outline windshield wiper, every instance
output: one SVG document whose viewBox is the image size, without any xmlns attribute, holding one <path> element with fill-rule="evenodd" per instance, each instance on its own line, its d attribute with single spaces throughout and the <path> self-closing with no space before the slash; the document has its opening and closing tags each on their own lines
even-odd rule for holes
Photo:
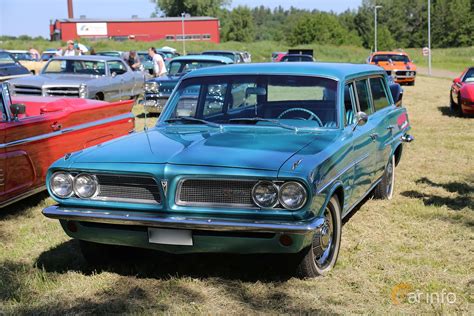
<svg viewBox="0 0 474 316">
<path fill-rule="evenodd" d="M 298 131 L 298 128 L 293 126 L 287 125 L 280 122 L 279 120 L 275 119 L 269 119 L 257 117 L 252 117 L 254 118 L 238 118 L 230 119 L 229 122 L 236 122 L 240 121 L 245 122 L 256 122 L 254 123 L 261 122 L 266 122 L 271 123 L 283 128 L 295 131 Z"/>
<path fill-rule="evenodd" d="M 204 120 L 205 119 L 201 119 L 190 117 L 178 117 L 176 118 L 171 118 L 164 121 L 167 123 L 180 122 L 195 123 L 199 123 L 207 125 L 213 127 L 217 128 L 221 128 L 223 127 L 219 124 Z"/>
</svg>

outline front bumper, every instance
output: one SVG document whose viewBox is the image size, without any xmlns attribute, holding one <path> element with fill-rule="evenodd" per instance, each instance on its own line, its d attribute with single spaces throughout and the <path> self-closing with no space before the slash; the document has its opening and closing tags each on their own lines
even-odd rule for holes
<svg viewBox="0 0 474 316">
<path fill-rule="evenodd" d="M 154 212 L 145 212 L 92 209 L 60 206 L 57 205 L 48 207 L 43 210 L 44 215 L 49 218 L 63 220 L 102 223 L 106 224 L 127 225 L 167 228 L 199 230 L 214 231 L 264 232 L 273 233 L 283 233 L 303 235 L 312 235 L 320 230 L 324 223 L 324 219 L 318 217 L 308 221 L 297 221 L 257 220 L 248 219 L 197 217 L 180 215 L 162 214 Z"/>
</svg>

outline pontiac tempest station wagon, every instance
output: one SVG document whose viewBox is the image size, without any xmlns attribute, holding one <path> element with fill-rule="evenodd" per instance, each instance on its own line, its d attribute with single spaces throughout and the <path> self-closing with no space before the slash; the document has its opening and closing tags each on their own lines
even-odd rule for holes
<svg viewBox="0 0 474 316">
<path fill-rule="evenodd" d="M 200 69 L 187 74 L 178 85 L 154 128 L 72 154 L 54 163 L 48 171 L 47 184 L 50 194 L 60 204 L 43 209 L 44 216 L 59 220 L 67 235 L 79 239 L 84 257 L 91 263 L 106 259 L 113 244 L 154 249 L 174 253 L 219 252 L 242 253 L 285 253 L 299 275 L 311 277 L 326 273 L 336 264 L 341 240 L 341 221 L 372 189 L 377 197 L 391 199 L 393 192 L 396 166 L 401 158 L 403 141 L 410 141 L 408 117 L 405 108 L 394 106 L 400 90 L 387 84 L 386 73 L 379 67 L 368 65 L 310 63 L 233 65 Z"/>
</svg>

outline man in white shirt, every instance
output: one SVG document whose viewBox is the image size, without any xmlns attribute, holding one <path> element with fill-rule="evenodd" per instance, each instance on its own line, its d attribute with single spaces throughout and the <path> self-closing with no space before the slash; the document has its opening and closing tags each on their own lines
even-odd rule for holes
<svg viewBox="0 0 474 316">
<path fill-rule="evenodd" d="M 165 75 L 166 75 L 167 71 L 165 63 L 161 55 L 157 53 L 156 49 L 154 47 L 150 47 L 148 50 L 149 55 L 152 59 L 153 63 L 154 75 L 155 77 L 159 77 Z"/>
<path fill-rule="evenodd" d="M 70 40 L 67 41 L 67 46 L 64 50 L 63 48 L 62 55 L 65 56 L 76 56 L 81 55 L 81 51 L 77 49 L 75 49 L 74 45 L 74 41 Z"/>
</svg>

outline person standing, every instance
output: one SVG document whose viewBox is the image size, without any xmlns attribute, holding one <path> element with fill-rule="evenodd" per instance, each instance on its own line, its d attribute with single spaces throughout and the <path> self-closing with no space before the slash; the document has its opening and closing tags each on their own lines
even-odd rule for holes
<svg viewBox="0 0 474 316">
<path fill-rule="evenodd" d="M 128 54 L 124 54 L 123 58 L 130 67 L 131 69 L 135 71 L 140 70 L 141 63 L 135 50 L 131 50 Z"/>
<path fill-rule="evenodd" d="M 152 58 L 154 74 L 155 77 L 159 77 L 165 75 L 166 75 L 167 71 L 165 63 L 161 55 L 157 53 L 156 49 L 153 47 L 149 47 L 148 52 L 149 56 Z"/>
<path fill-rule="evenodd" d="M 40 59 L 40 55 L 38 51 L 32 47 L 30 47 L 28 53 L 29 51 L 29 53 L 32 57 L 34 60 L 38 60 Z"/>
<path fill-rule="evenodd" d="M 62 56 L 76 56 L 81 55 L 81 54 L 80 50 L 76 49 L 75 49 L 74 45 L 74 41 L 70 40 L 67 41 L 67 46 L 66 48 L 62 50 Z"/>
</svg>

